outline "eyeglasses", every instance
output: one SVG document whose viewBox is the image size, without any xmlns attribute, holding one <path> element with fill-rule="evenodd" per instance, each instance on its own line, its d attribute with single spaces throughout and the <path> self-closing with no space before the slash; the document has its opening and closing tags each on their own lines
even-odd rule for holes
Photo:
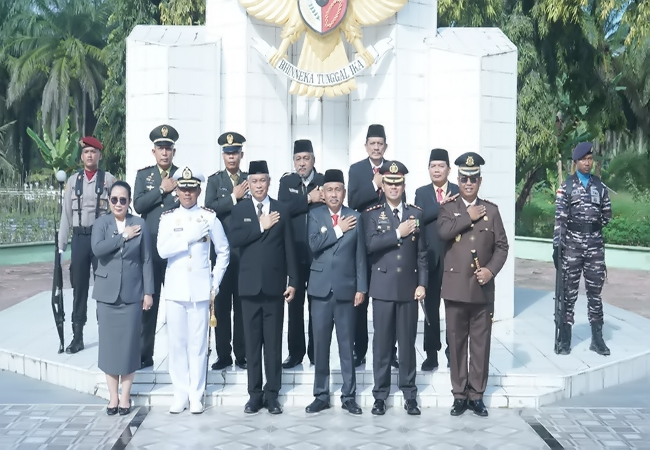
<svg viewBox="0 0 650 450">
<path fill-rule="evenodd" d="M 478 177 L 474 176 L 461 176 L 460 179 L 461 184 L 465 184 L 469 181 L 472 184 L 476 184 L 478 180 Z"/>
<path fill-rule="evenodd" d="M 121 205 L 127 205 L 128 201 L 128 199 L 123 197 L 111 197 L 110 200 L 113 205 L 117 205 L 118 202 L 118 200 Z"/>
</svg>

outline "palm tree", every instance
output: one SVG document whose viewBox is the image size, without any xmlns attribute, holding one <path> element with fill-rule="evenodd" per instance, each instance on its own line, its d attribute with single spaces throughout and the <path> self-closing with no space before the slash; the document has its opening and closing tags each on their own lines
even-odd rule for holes
<svg viewBox="0 0 650 450">
<path fill-rule="evenodd" d="M 106 70 L 101 49 L 105 46 L 107 35 L 107 3 L 100 0 L 30 0 L 28 8 L 8 16 L 8 20 L 3 27 L 4 43 L 0 56 L 9 69 L 11 77 L 7 92 L 7 103 L 11 107 L 35 90 L 42 90 L 41 103 L 41 119 L 43 124 L 54 133 L 58 126 L 72 113 L 79 130 L 84 134 L 87 126 L 94 126 L 94 111 L 100 101 Z"/>
</svg>

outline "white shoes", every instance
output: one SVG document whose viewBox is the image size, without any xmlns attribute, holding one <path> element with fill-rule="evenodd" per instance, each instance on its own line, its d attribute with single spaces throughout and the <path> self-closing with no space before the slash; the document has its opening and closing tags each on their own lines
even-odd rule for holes
<svg viewBox="0 0 650 450">
<path fill-rule="evenodd" d="M 174 402 L 169 409 L 169 413 L 174 414 L 178 414 L 184 411 L 188 407 L 187 400 L 175 400 Z"/>
<path fill-rule="evenodd" d="M 202 414 L 204 410 L 203 405 L 201 401 L 197 401 L 199 402 L 190 402 L 190 412 L 193 414 Z"/>
</svg>

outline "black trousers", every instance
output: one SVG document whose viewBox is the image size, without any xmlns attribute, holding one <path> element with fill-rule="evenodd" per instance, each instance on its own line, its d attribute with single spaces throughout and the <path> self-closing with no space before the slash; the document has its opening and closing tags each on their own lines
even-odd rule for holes
<svg viewBox="0 0 650 450">
<path fill-rule="evenodd" d="M 373 299 L 373 322 L 374 326 L 373 349 L 373 370 L 374 380 L 373 395 L 376 400 L 386 400 L 390 394 L 391 376 L 391 363 L 395 339 L 398 344 L 399 371 L 398 380 L 398 386 L 402 392 L 405 400 L 417 399 L 416 374 L 416 358 L 415 343 L 417 331 L 418 309 L 418 302 L 412 299 L 405 301 L 388 301 Z"/>
<path fill-rule="evenodd" d="M 282 367 L 282 334 L 284 311 L 284 300 L 283 296 L 269 297 L 262 294 L 252 297 L 241 297 L 242 312 L 244 327 L 248 332 L 245 341 L 247 360 L 248 392 L 251 400 L 257 402 L 263 399 L 270 400 L 277 399 L 281 387 Z M 264 351 L 264 367 L 267 380 L 262 388 L 262 347 Z"/>
<path fill-rule="evenodd" d="M 215 314 L 217 321 L 217 326 L 215 329 L 215 343 L 218 359 L 229 359 L 233 350 L 236 360 L 244 360 L 246 357 L 246 351 L 241 301 L 238 290 L 238 283 L 239 263 L 238 258 L 234 258 L 231 253 L 231 260 L 219 287 L 219 292 L 216 297 L 215 302 Z"/>
<path fill-rule="evenodd" d="M 87 307 L 89 288 L 90 268 L 93 267 L 93 274 L 97 267 L 97 259 L 92 252 L 91 243 L 91 234 L 83 234 L 75 232 L 73 228 L 73 234 L 71 244 L 71 253 L 70 276 L 71 285 L 73 289 L 73 300 L 72 323 L 77 324 L 85 325 L 87 321 Z"/>
<path fill-rule="evenodd" d="M 341 402 L 356 398 L 356 376 L 353 355 L 353 346 L 354 326 L 356 318 L 354 308 L 354 299 L 344 301 L 338 300 L 331 294 L 326 298 L 312 297 L 315 358 L 314 397 L 328 403 L 330 398 L 330 352 L 333 327 L 336 326 L 336 332 L 343 383 L 341 393 Z"/>
<path fill-rule="evenodd" d="M 429 266 L 435 268 L 429 274 L 428 284 L 424 305 L 431 325 L 424 324 L 424 339 L 423 348 L 427 355 L 435 353 L 441 349 L 440 324 L 440 310 L 441 298 L 440 298 L 442 279 L 444 271 L 444 264 L 441 262 L 435 266 L 430 263 Z M 446 353 L 448 353 L 448 343 Z"/>
<path fill-rule="evenodd" d="M 152 255 L 154 282 L 154 287 L 153 304 L 150 310 L 143 311 L 142 316 L 141 343 L 141 361 L 152 360 L 154 352 L 155 336 L 160 299 L 161 287 L 164 283 L 167 260 L 160 257 L 157 250 L 156 244 L 157 240 L 157 235 L 152 235 Z"/>
<path fill-rule="evenodd" d="M 302 265 L 300 268 L 300 274 L 301 278 L 298 283 L 293 300 L 288 305 L 288 351 L 290 356 L 300 359 L 304 358 L 306 352 L 311 362 L 314 361 L 312 320 L 311 305 L 311 297 L 308 295 L 308 341 L 306 346 L 305 343 L 304 316 L 304 305 L 306 294 L 306 288 L 309 276 L 310 269 L 308 265 Z"/>
</svg>

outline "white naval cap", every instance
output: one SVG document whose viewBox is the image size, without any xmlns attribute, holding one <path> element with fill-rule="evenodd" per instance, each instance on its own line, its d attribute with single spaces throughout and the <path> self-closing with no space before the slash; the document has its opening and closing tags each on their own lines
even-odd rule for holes
<svg viewBox="0 0 650 450">
<path fill-rule="evenodd" d="M 204 177 L 201 173 L 197 171 L 192 171 L 187 165 L 183 170 L 177 170 L 172 177 L 176 180 L 179 187 L 186 187 L 191 188 L 196 187 L 200 187 L 201 183 L 205 181 Z"/>
</svg>

